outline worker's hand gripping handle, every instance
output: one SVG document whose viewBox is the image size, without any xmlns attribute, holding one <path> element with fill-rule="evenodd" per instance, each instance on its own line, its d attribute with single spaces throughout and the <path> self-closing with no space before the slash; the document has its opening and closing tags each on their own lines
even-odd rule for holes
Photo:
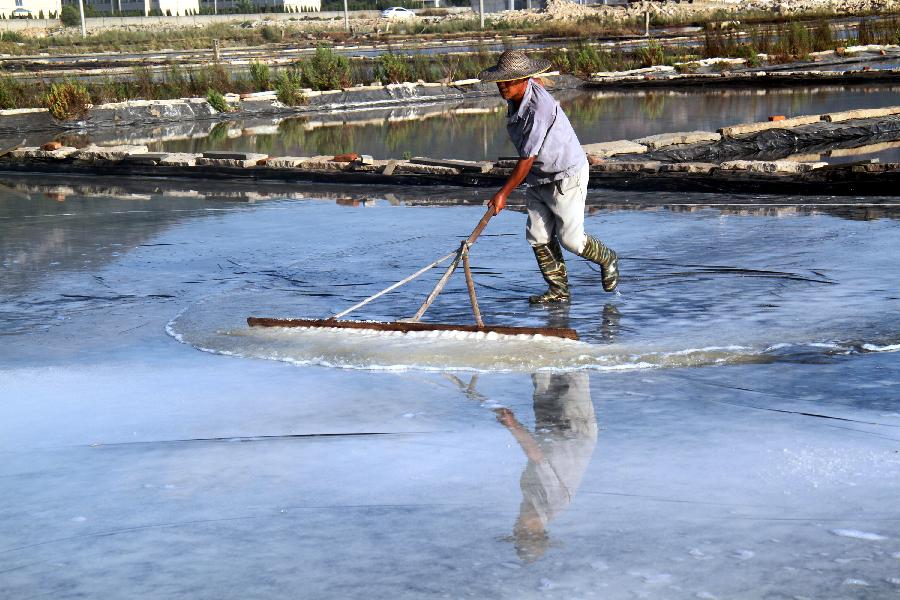
<svg viewBox="0 0 900 600">
<path fill-rule="evenodd" d="M 466 241 L 466 245 L 470 245 L 474 243 L 485 228 L 490 220 L 494 215 L 494 211 L 493 207 L 488 207 L 488 209 Z"/>
</svg>

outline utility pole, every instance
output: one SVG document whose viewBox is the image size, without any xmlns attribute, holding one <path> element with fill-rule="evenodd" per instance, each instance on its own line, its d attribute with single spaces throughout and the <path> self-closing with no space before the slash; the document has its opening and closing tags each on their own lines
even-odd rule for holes
<svg viewBox="0 0 900 600">
<path fill-rule="evenodd" d="M 344 16 L 344 20 L 345 30 L 349 31 L 350 29 L 349 23 L 348 8 L 348 4 L 347 0 L 344 0 L 343 4 Z"/>
<path fill-rule="evenodd" d="M 484 30 L 484 0 L 479 0 L 479 9 L 480 25 L 480 29 Z"/>
<path fill-rule="evenodd" d="M 85 38 L 86 36 L 86 26 L 85 22 L 84 11 L 83 0 L 79 0 L 79 10 L 81 25 L 81 29 L 82 37 Z"/>
</svg>

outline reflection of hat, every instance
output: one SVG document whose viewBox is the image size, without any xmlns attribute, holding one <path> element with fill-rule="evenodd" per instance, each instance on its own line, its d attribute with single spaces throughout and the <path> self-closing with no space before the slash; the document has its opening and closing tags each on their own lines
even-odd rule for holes
<svg viewBox="0 0 900 600">
<path fill-rule="evenodd" d="M 499 82 L 523 79 L 545 72 L 551 68 L 550 61 L 542 59 L 530 59 L 523 50 L 506 50 L 500 56 L 497 65 L 483 71 L 479 75 L 479 79 L 485 82 Z"/>
</svg>

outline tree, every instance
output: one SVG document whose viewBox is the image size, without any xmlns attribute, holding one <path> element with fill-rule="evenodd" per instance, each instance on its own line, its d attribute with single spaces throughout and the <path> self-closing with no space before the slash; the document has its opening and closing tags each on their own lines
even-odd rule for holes
<svg viewBox="0 0 900 600">
<path fill-rule="evenodd" d="M 80 26 L 80 18 L 77 9 L 71 5 L 67 5 L 62 8 L 60 19 L 65 26 L 72 27 Z"/>
</svg>

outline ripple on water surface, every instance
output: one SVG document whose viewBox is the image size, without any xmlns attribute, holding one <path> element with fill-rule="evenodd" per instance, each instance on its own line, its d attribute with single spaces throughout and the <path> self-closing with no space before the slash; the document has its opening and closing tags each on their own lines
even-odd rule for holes
<svg viewBox="0 0 900 600">
<path fill-rule="evenodd" d="M 409 333 L 330 328 L 248 327 L 244 321 L 252 306 L 259 307 L 264 295 L 257 291 L 211 298 L 184 311 L 168 324 L 167 331 L 175 338 L 200 350 L 235 357 L 275 360 L 303 366 L 309 365 L 370 370 L 404 370 L 551 371 L 584 370 L 613 371 L 786 361 L 817 362 L 836 355 L 898 350 L 900 345 L 851 342 L 803 342 L 768 345 L 760 342 L 746 345 L 690 345 L 687 339 L 656 340 L 607 340 L 577 341 L 539 335 L 506 335 L 450 331 Z"/>
<path fill-rule="evenodd" d="M 295 241 L 276 245 L 249 234 L 234 251 L 233 266 L 239 279 L 231 289 L 215 291 L 174 319 L 168 329 L 173 336 L 200 349 L 242 357 L 272 359 L 295 363 L 371 369 L 462 369 L 495 370 L 584 369 L 615 370 L 777 361 L 818 362 L 849 353 L 891 350 L 900 340 L 895 318 L 900 305 L 900 266 L 884 249 L 896 244 L 896 221 L 858 222 L 826 216 L 790 216 L 780 217 L 729 215 L 710 209 L 687 213 L 628 211 L 588 214 L 585 229 L 602 237 L 620 253 L 620 295 L 602 293 L 596 268 L 568 254 L 573 299 L 568 306 L 531 307 L 525 298 L 543 285 L 521 230 L 523 216 L 503 214 L 473 249 L 473 272 L 482 313 L 488 324 L 527 327 L 571 327 L 578 331 L 581 342 L 544 338 L 475 339 L 457 334 L 431 335 L 247 327 L 246 317 L 323 318 L 352 305 L 418 269 L 430 257 L 441 256 L 481 217 L 481 207 L 382 209 L 337 213 L 335 206 L 283 204 L 278 211 L 243 216 L 234 226 L 254 233 L 264 224 L 270 239 Z M 358 320 L 395 321 L 413 314 L 439 277 L 434 271 L 349 315 Z M 458 273 L 424 317 L 431 323 L 473 323 L 466 287 Z M 334 224 L 340 216 L 341 234 L 335 235 Z"/>
</svg>

